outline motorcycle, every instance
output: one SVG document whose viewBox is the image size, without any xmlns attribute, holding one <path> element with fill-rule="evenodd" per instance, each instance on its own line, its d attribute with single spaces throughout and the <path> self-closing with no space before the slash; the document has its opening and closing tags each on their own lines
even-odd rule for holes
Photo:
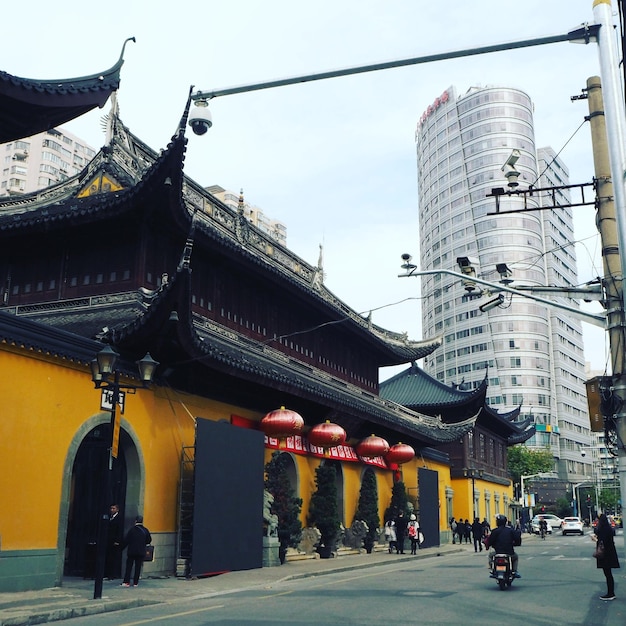
<svg viewBox="0 0 626 626">
<path fill-rule="evenodd" d="M 498 554 L 493 555 L 490 577 L 495 579 L 499 586 L 500 590 L 504 590 L 511 585 L 515 576 L 512 569 L 511 555 L 507 554 Z"/>
</svg>

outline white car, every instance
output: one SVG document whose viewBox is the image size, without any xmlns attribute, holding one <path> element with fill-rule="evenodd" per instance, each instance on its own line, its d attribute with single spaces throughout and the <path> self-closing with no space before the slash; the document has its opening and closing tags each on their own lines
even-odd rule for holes
<svg viewBox="0 0 626 626">
<path fill-rule="evenodd" d="M 561 526 L 563 520 L 555 515 L 551 514 L 539 514 L 532 519 L 531 524 L 532 532 L 536 534 L 540 534 L 540 530 L 539 523 L 540 519 L 545 519 L 547 523 L 547 532 L 551 534 L 553 530 L 559 530 Z"/>
<path fill-rule="evenodd" d="M 583 535 L 584 533 L 583 527 L 583 523 L 579 517 L 564 517 L 563 521 L 561 526 L 562 534 L 565 535 L 569 533 L 573 533 Z"/>
</svg>

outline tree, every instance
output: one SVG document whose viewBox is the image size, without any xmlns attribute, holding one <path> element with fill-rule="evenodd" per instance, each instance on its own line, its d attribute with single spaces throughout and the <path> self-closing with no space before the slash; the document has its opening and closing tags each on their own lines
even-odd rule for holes
<svg viewBox="0 0 626 626">
<path fill-rule="evenodd" d="M 394 483 L 392 490 L 392 494 L 390 506 L 387 510 L 385 515 L 386 519 L 394 517 L 401 511 L 405 514 L 408 514 L 408 499 L 404 482 L 402 481 L 398 481 Z"/>
<path fill-rule="evenodd" d="M 278 536 L 280 543 L 279 555 L 281 563 L 284 563 L 288 546 L 297 547 L 301 539 L 302 533 L 302 525 L 299 517 L 303 503 L 302 499 L 295 496 L 287 471 L 288 455 L 276 451 L 265 466 L 266 479 L 264 485 L 266 490 L 275 498 L 270 511 L 278 517 Z"/>
<path fill-rule="evenodd" d="M 514 483 L 520 483 L 521 477 L 546 472 L 550 472 L 554 470 L 554 458 L 550 450 L 547 448 L 540 450 L 532 450 L 521 444 L 507 449 L 507 463 L 509 473 Z"/>
<path fill-rule="evenodd" d="M 598 496 L 600 507 L 606 512 L 614 515 L 617 511 L 620 499 L 620 495 L 619 490 L 612 487 L 608 488 L 602 488 L 599 492 Z"/>
<path fill-rule="evenodd" d="M 321 557 L 328 558 L 335 547 L 340 526 L 340 522 L 337 501 L 336 473 L 335 466 L 328 464 L 317 467 L 315 481 L 316 489 L 311 498 L 308 519 L 308 523 L 316 527 L 321 533 L 320 542 L 317 549 Z"/>
<path fill-rule="evenodd" d="M 370 552 L 374 544 L 380 523 L 378 508 L 378 498 L 376 478 L 373 468 L 367 468 L 364 473 L 360 491 L 358 504 L 354 519 L 364 521 L 367 525 L 368 529 L 364 540 L 364 544 L 367 551 Z"/>
</svg>

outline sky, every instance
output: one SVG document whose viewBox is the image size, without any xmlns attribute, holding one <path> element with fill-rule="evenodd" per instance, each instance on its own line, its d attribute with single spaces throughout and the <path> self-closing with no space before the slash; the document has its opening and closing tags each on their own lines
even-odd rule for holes
<svg viewBox="0 0 626 626">
<path fill-rule="evenodd" d="M 419 258 L 415 129 L 422 112 L 452 84 L 461 95 L 474 86 L 509 86 L 525 90 L 534 101 L 536 147 L 551 146 L 569 166 L 571 183 L 591 183 L 593 172 L 587 101 L 570 101 L 584 89 L 588 77 L 600 74 L 597 46 L 565 42 L 387 70 L 212 99 L 213 127 L 201 138 L 190 132 L 184 172 L 204 187 L 215 184 L 234 191 L 244 190 L 246 200 L 287 225 L 288 246 L 307 262 L 316 265 L 322 244 L 326 287 L 357 312 L 371 312 L 374 323 L 421 340 L 419 279 L 398 278 L 402 252 Z M 53 8 L 42 0 L 28 2 L 28 20 L 4 29 L 0 45 L 4 52 L 1 69 L 13 75 L 37 79 L 66 78 L 104 71 L 116 63 L 126 37 L 137 38 L 127 45 L 118 98 L 122 122 L 156 151 L 166 146 L 178 124 L 191 86 L 196 90 L 209 90 L 325 71 L 565 33 L 593 19 L 592 0 L 527 0 L 523 3 L 505 3 L 500 0 L 442 3 L 420 0 L 317 0 L 303 4 L 287 0 L 152 0 L 110 0 L 105 3 L 66 0 Z M 593 207 L 574 208 L 580 283 L 602 275 Z M 109 105 L 63 126 L 97 149 L 105 143 L 101 120 Z M 605 332 L 584 323 L 585 355 L 595 369 L 604 369 L 607 352 Z M 405 367 L 384 369 L 381 380 Z"/>
</svg>

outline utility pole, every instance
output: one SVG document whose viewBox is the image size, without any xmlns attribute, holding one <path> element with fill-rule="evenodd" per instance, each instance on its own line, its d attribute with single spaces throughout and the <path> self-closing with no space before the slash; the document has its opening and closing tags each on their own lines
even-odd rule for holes
<svg viewBox="0 0 626 626">
<path fill-rule="evenodd" d="M 620 254 L 619 228 L 612 177 L 601 80 L 598 76 L 587 79 L 587 90 L 594 165 L 594 175 L 596 182 L 597 212 L 596 221 L 601 240 L 604 277 L 603 283 L 606 297 L 607 325 L 611 356 L 612 385 L 607 388 L 599 388 L 602 395 L 601 410 L 604 420 L 605 447 L 619 457 L 620 497 L 623 506 L 626 502 L 626 452 L 624 445 L 626 438 L 626 416 L 624 412 L 624 376 L 626 369 L 624 345 L 625 333 L 623 275 L 622 268 L 624 261 Z"/>
</svg>

